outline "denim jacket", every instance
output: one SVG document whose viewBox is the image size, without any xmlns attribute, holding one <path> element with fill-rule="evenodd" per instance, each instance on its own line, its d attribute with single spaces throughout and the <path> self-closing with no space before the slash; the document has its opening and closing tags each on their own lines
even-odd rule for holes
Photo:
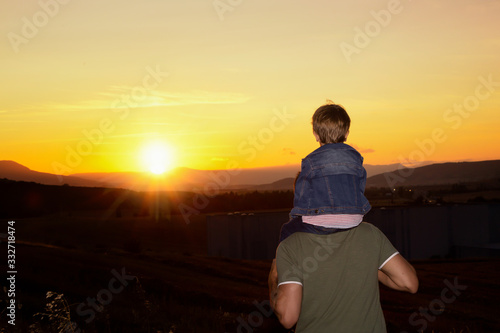
<svg viewBox="0 0 500 333">
<path fill-rule="evenodd" d="M 372 208 L 364 194 L 366 183 L 366 171 L 362 165 L 363 157 L 352 147 L 343 143 L 333 143 L 321 146 L 302 160 L 301 172 L 296 181 L 294 199 L 294 207 L 290 213 L 291 217 L 307 215 L 334 214 L 365 214 Z"/>
</svg>

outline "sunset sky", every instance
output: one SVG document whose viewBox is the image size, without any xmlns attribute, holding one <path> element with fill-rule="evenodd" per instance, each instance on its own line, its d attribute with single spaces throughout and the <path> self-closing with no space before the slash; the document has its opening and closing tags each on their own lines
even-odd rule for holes
<svg viewBox="0 0 500 333">
<path fill-rule="evenodd" d="M 152 141 L 168 147 L 171 167 L 181 166 L 198 169 L 247 168 L 295 164 L 317 147 L 310 124 L 312 113 L 328 99 L 343 105 L 351 116 L 351 133 L 347 142 L 360 150 L 367 164 L 387 164 L 399 162 L 485 160 L 500 159 L 500 0 L 393 0 L 317 1 L 229 0 L 181 1 L 167 0 L 121 1 L 20 0 L 2 2 L 0 9 L 2 41 L 1 50 L 0 160 L 13 160 L 37 171 L 65 174 L 85 172 L 146 171 L 145 148 Z"/>
</svg>

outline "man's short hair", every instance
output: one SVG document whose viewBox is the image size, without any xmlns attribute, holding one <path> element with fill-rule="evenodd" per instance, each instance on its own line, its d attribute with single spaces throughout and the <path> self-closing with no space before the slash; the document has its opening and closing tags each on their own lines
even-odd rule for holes
<svg viewBox="0 0 500 333">
<path fill-rule="evenodd" d="M 330 103 L 332 104 L 327 104 L 320 107 L 316 110 L 312 118 L 313 131 L 319 136 L 320 143 L 324 144 L 345 142 L 346 141 L 350 126 L 350 118 L 345 109 L 340 105 Z"/>
</svg>

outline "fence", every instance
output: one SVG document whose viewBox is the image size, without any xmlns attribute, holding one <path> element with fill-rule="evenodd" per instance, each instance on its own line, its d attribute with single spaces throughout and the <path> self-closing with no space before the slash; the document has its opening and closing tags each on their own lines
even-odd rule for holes
<svg viewBox="0 0 500 333">
<path fill-rule="evenodd" d="M 389 239 L 398 250 L 408 259 L 487 257 L 500 256 L 500 204 L 479 204 L 473 205 L 432 206 L 374 208 L 365 216 L 364 220 L 377 226 Z M 280 211 L 276 212 L 262 212 L 217 214 L 207 215 L 207 229 L 208 255 L 244 259 L 272 259 L 275 255 L 281 225 L 287 221 L 289 211 Z"/>
</svg>

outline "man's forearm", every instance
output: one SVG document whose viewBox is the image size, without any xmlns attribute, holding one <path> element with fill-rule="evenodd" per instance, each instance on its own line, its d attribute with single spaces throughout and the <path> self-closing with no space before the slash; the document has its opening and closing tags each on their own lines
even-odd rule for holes
<svg viewBox="0 0 500 333">
<path fill-rule="evenodd" d="M 270 305 L 282 325 L 286 328 L 290 328 L 295 325 L 300 314 L 302 295 L 302 284 L 292 283 L 281 285 L 278 289 L 278 276 L 275 259 L 273 261 L 268 279 Z"/>
<path fill-rule="evenodd" d="M 379 282 L 388 287 L 392 289 L 399 290 L 401 290 L 399 286 L 390 279 L 390 277 L 383 272 L 379 270 L 378 273 L 378 278 Z"/>
<path fill-rule="evenodd" d="M 379 270 L 378 273 L 378 278 L 379 282 L 388 287 L 395 290 L 407 292 L 411 292 L 411 290 L 409 288 L 402 286 L 399 285 L 392 280 L 388 275 L 383 272 Z"/>
<path fill-rule="evenodd" d="M 275 309 L 278 293 L 277 283 L 274 283 L 272 286 L 270 283 L 269 288 L 269 297 L 271 306 L 273 310 Z"/>
<path fill-rule="evenodd" d="M 397 254 L 384 265 L 380 270 L 378 274 L 379 280 L 380 282 L 389 287 L 397 290 L 404 291 L 412 293 L 416 293 L 418 289 L 418 278 L 416 274 L 415 268 L 408 262 L 399 254 Z"/>
<path fill-rule="evenodd" d="M 275 260 L 274 258 L 271 268 L 268 279 L 269 292 L 269 296 L 270 302 L 271 307 L 280 321 L 281 322 L 282 315 L 278 309 L 276 308 L 278 299 L 278 280 L 276 264 Z"/>
<path fill-rule="evenodd" d="M 276 303 L 278 294 L 278 285 L 277 272 L 275 260 L 274 258 L 271 268 L 268 279 L 269 295 L 269 297 L 272 309 L 274 310 L 275 308 Z"/>
</svg>

